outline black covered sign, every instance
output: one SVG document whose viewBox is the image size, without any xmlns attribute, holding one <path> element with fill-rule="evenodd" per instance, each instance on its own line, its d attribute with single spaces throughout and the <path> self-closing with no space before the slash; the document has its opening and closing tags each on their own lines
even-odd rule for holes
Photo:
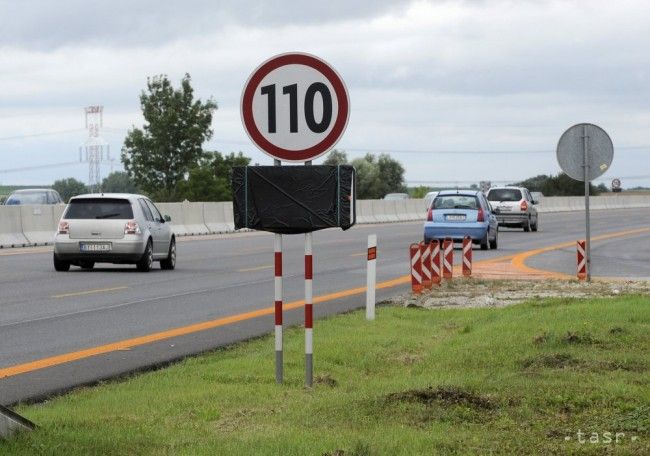
<svg viewBox="0 0 650 456">
<path fill-rule="evenodd" d="M 232 178 L 234 219 L 236 229 L 246 228 L 283 234 L 297 234 L 335 227 L 341 227 L 344 231 L 356 223 L 356 210 L 355 169 L 349 165 L 334 166 L 320 165 L 318 166 L 256 166 L 234 167 Z"/>
</svg>

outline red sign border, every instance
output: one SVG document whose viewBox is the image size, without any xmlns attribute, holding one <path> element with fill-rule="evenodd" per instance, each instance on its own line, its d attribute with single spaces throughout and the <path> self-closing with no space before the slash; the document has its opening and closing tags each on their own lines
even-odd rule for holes
<svg viewBox="0 0 650 456">
<path fill-rule="evenodd" d="M 249 78 L 245 85 L 241 100 L 241 116 L 246 131 L 252 141 L 265 152 L 275 158 L 280 160 L 300 162 L 312 160 L 322 155 L 335 145 L 342 135 L 347 125 L 349 114 L 349 103 L 348 94 L 344 82 L 338 74 L 329 64 L 315 56 L 303 53 L 288 53 L 275 56 L 266 61 L 255 70 Z M 264 77 L 277 68 L 291 64 L 296 64 L 308 66 L 323 74 L 333 86 L 337 99 L 338 104 L 337 119 L 330 133 L 320 142 L 315 145 L 303 150 L 294 150 L 281 148 L 268 141 L 261 133 L 255 124 L 252 111 L 253 98 L 256 89 Z"/>
</svg>

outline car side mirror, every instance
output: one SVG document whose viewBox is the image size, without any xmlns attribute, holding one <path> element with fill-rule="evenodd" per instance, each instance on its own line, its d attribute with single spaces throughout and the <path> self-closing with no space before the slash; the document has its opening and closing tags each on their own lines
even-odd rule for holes
<svg viewBox="0 0 650 456">
<path fill-rule="evenodd" d="M 539 204 L 539 200 L 534 199 L 531 201 L 533 205 L 535 205 Z"/>
<path fill-rule="evenodd" d="M 171 222 L 171 217 L 168 215 L 164 215 L 163 221 L 166 222 Z"/>
</svg>

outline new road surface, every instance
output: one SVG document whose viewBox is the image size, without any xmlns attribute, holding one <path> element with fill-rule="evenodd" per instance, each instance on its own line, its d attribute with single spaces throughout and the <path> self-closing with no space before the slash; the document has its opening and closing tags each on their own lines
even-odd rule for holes
<svg viewBox="0 0 650 456">
<path fill-rule="evenodd" d="M 154 270 L 149 273 L 140 273 L 130 266 L 98 265 L 92 272 L 74 268 L 66 274 L 53 271 L 50 247 L 0 250 L 0 402 L 5 405 L 26 400 L 37 400 L 72 387 L 167 363 L 189 355 L 270 332 L 273 328 L 273 236 L 266 233 L 237 234 L 179 239 L 177 269 L 173 271 Z M 408 244 L 422 239 L 422 221 L 387 224 L 358 226 L 348 231 L 328 230 L 314 233 L 314 281 L 315 313 L 317 317 L 363 306 L 365 301 L 366 245 L 368 233 L 378 235 L 378 300 L 408 291 Z M 575 240 L 584 237 L 584 212 L 540 214 L 540 231 L 536 233 L 505 229 L 499 231 L 499 249 L 491 251 L 474 250 L 474 261 L 486 271 L 497 257 L 511 262 L 513 270 L 545 276 L 543 270 L 556 272 L 548 277 L 574 276 L 575 270 Z M 594 276 L 650 279 L 650 209 L 594 211 L 592 217 Z M 287 325 L 300 324 L 302 319 L 304 235 L 284 236 L 284 281 L 285 321 Z M 318 367 L 318 325 L 316 321 L 314 331 L 316 371 Z"/>
</svg>

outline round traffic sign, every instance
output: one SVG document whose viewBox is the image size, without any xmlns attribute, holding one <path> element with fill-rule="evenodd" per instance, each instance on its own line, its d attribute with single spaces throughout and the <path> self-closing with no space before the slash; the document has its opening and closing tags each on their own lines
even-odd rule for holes
<svg viewBox="0 0 650 456">
<path fill-rule="evenodd" d="M 245 84 L 241 99 L 241 116 L 244 127 L 251 140 L 262 150 L 276 159 L 296 162 L 312 160 L 330 150 L 341 137 L 347 125 L 349 114 L 349 97 L 343 80 L 331 66 L 320 58 L 304 53 L 289 53 L 272 57 L 255 69 Z"/>
<path fill-rule="evenodd" d="M 584 155 L 586 150 L 588 170 L 587 180 L 591 181 L 600 176 L 609 169 L 613 159 L 613 143 L 608 134 L 601 127 L 588 123 L 581 123 L 571 127 L 564 132 L 558 143 L 556 152 L 558 162 L 563 171 L 572 178 L 579 181 L 585 181 L 585 163 Z"/>
</svg>

